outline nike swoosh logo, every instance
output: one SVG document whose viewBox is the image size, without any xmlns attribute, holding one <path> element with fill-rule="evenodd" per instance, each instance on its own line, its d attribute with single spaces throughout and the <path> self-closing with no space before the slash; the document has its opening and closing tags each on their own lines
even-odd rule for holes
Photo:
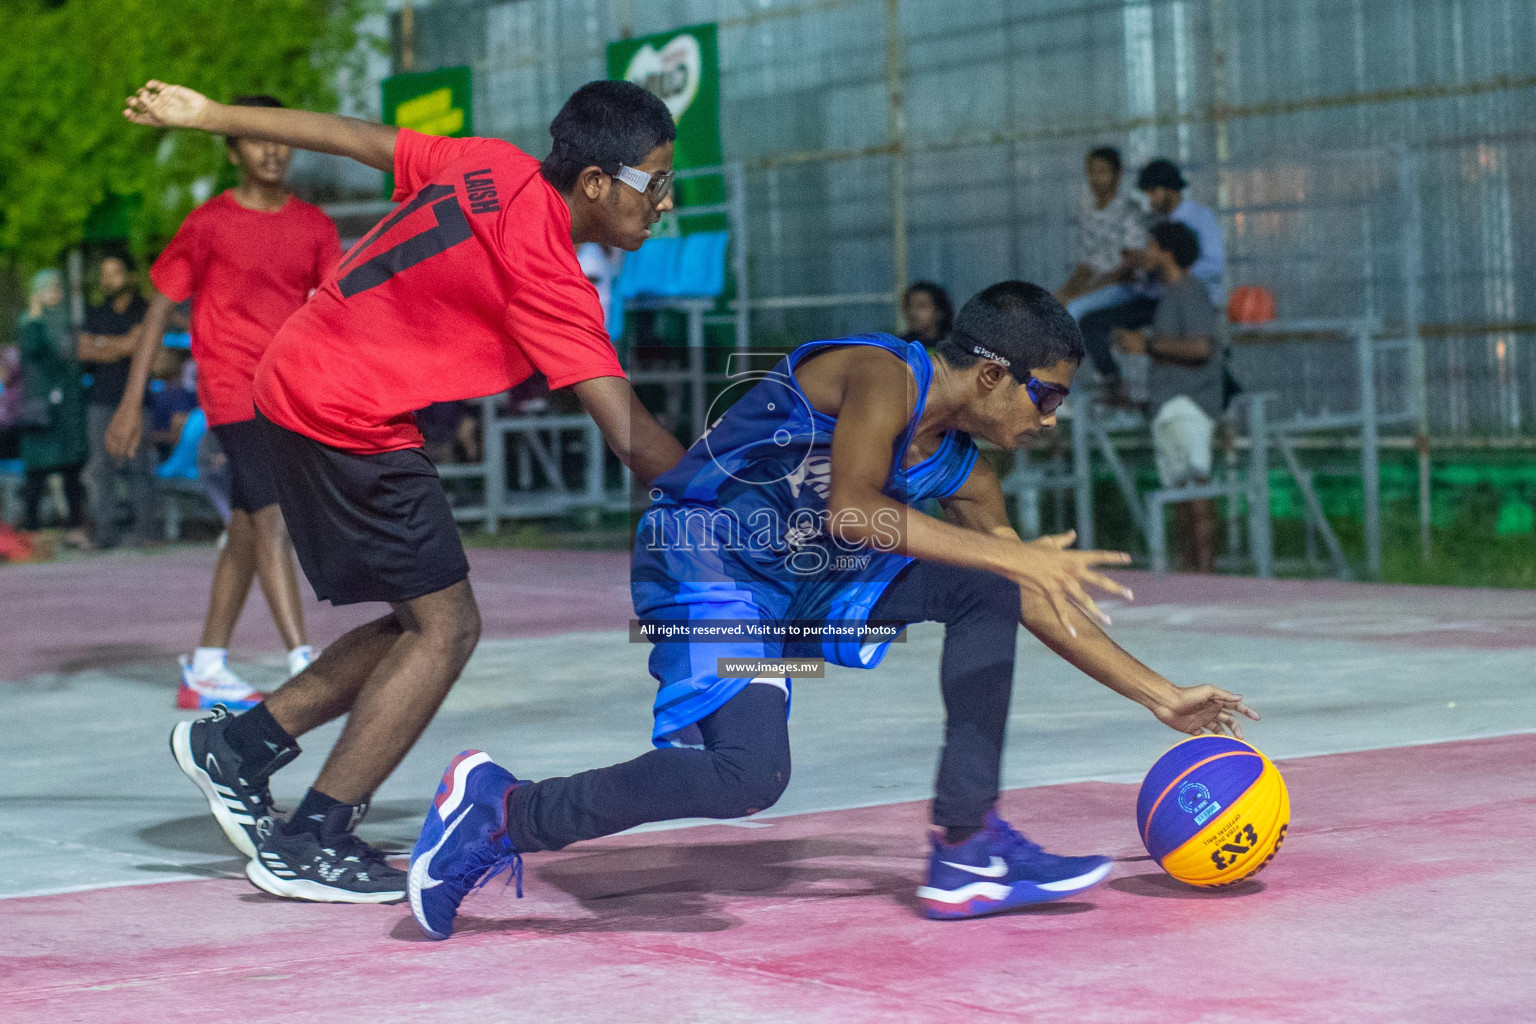
<svg viewBox="0 0 1536 1024">
<path fill-rule="evenodd" d="M 420 860 L 429 866 L 436 854 L 448 839 L 467 816 L 467 812 L 458 816 L 454 821 L 445 831 L 443 835 L 438 841 Z M 419 888 L 423 890 L 432 888 L 442 884 L 444 880 L 431 877 L 427 872 L 423 870 Z"/>
<path fill-rule="evenodd" d="M 998 878 L 1004 876 L 1008 871 L 1008 866 L 1002 857 L 992 856 L 988 866 L 978 866 L 946 861 L 940 862 L 947 866 L 983 877 L 990 878 Z"/>
</svg>

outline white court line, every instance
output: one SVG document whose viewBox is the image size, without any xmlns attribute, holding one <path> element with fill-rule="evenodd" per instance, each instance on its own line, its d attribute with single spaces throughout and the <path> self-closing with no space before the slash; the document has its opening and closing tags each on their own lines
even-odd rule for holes
<svg viewBox="0 0 1536 1024">
<path fill-rule="evenodd" d="M 898 797 L 889 799 L 775 813 L 771 809 L 749 819 L 690 819 L 644 824 L 617 834 L 628 835 L 669 831 L 715 825 L 755 828 L 771 827 L 771 819 L 889 806 L 927 797 Z M 1280 762 L 1325 756 L 1411 748 L 1457 742 L 1466 742 L 1515 736 L 1536 734 L 1536 727 L 1345 749 L 1312 751 L 1273 758 Z M 0 894 L 0 900 L 27 898 L 117 888 L 166 884 L 176 882 L 213 880 L 205 873 L 188 875 L 168 874 L 160 879 L 128 880 L 33 890 Z M 1133 784 L 1140 781 L 1142 773 L 1121 773 L 1055 778 L 1043 780 L 1004 790 L 1011 792 L 1043 787 L 1090 782 Z M 162 864 L 120 851 L 95 850 L 99 852 Z M 51 844 L 79 846 L 50 839 Z M 231 880 L 240 876 L 228 875 Z"/>
<path fill-rule="evenodd" d="M 221 880 L 234 880 L 244 875 L 231 874 L 213 878 L 207 873 L 178 876 L 171 875 L 161 878 L 142 880 L 133 879 L 31 890 L 15 893 L 0 894 L 0 900 L 16 899 L 68 894 L 118 888 L 161 885 L 175 882 Z"/>
</svg>

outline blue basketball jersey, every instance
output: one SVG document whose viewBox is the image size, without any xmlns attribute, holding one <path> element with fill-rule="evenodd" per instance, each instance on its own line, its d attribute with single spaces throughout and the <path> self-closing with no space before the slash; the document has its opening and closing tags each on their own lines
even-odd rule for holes
<svg viewBox="0 0 1536 1024">
<path fill-rule="evenodd" d="M 801 345 L 769 371 L 739 385 L 747 390 L 690 448 L 681 462 L 654 483 L 653 503 L 639 522 L 632 566 L 632 592 L 637 615 L 643 620 L 784 622 L 808 619 L 836 623 L 841 629 L 795 654 L 820 656 L 836 664 L 869 669 L 880 662 L 890 641 L 863 644 L 859 628 L 885 589 L 912 559 L 893 550 L 895 521 L 875 522 L 875 542 L 852 546 L 833 536 L 826 503 L 831 477 L 831 441 L 837 419 L 812 408 L 794 375 L 805 358 L 834 346 L 862 345 L 882 348 L 903 359 L 911 370 L 913 407 L 905 430 L 893 443 L 884 494 L 909 507 L 954 494 L 966 480 L 978 455 L 970 436 L 961 432 L 946 433 L 937 451 L 912 467 L 902 464 L 925 408 L 934 368 L 923 345 L 880 333 Z M 716 655 L 775 657 L 785 654 L 781 645 L 696 643 L 691 653 L 658 643 L 650 664 L 661 686 L 656 705 L 658 739 L 704 716 L 733 696 L 749 680 L 721 680 L 712 675 Z"/>
</svg>

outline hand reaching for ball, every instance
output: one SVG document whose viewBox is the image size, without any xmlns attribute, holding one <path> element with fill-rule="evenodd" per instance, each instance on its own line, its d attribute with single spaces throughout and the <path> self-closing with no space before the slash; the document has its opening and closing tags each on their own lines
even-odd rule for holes
<svg viewBox="0 0 1536 1024">
<path fill-rule="evenodd" d="M 1153 712 L 1159 721 L 1178 731 L 1194 735 L 1205 733 L 1229 735 L 1241 740 L 1243 734 L 1238 715 L 1257 721 L 1260 716 L 1244 704 L 1242 696 L 1208 685 L 1177 687 L 1171 701 L 1155 708 Z"/>
</svg>

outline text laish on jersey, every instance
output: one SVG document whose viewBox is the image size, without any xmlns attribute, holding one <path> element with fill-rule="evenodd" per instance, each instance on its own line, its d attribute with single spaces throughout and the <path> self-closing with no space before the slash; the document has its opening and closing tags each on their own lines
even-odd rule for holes
<svg viewBox="0 0 1536 1024">
<path fill-rule="evenodd" d="M 472 213 L 477 214 L 498 212 L 500 208 L 497 193 L 490 168 L 465 173 L 464 180 Z"/>
</svg>

